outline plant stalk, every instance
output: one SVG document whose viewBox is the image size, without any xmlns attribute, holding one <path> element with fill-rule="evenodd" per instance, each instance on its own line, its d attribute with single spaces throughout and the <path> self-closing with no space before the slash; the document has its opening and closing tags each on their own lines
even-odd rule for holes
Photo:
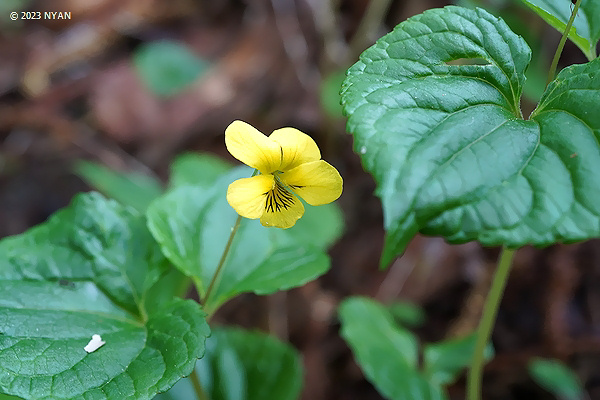
<svg viewBox="0 0 600 400">
<path fill-rule="evenodd" d="M 240 225 L 242 218 L 239 214 L 232 229 L 224 250 L 218 264 L 214 274 L 210 282 L 204 297 L 201 303 L 206 306 L 206 302 L 210 299 L 210 296 L 215 285 L 219 278 L 228 255 L 231 247 L 231 245 Z"/>
<path fill-rule="evenodd" d="M 569 33 L 581 3 L 581 0 L 577 0 L 563 34 L 557 48 L 549 70 L 546 86 L 554 79 L 559 59 L 561 55 Z"/>
<path fill-rule="evenodd" d="M 499 306 L 509 274 L 512 264 L 512 260 L 516 250 L 508 249 L 504 246 L 500 255 L 490 290 L 485 302 L 481 320 L 478 328 L 474 352 L 467 378 L 467 400 L 481 400 L 481 386 L 485 347 L 490 339 Z"/>
<path fill-rule="evenodd" d="M 205 309 L 206 301 L 210 300 L 210 295 L 215 285 L 219 278 L 226 259 L 230 250 L 233 240 L 241 223 L 242 217 L 241 215 L 238 215 L 227 242 L 214 274 L 210 282 L 206 292 L 201 302 L 201 303 Z M 250 177 L 254 177 L 259 172 L 256 168 Z M 207 319 L 212 316 L 212 312 L 209 312 Z"/>
</svg>

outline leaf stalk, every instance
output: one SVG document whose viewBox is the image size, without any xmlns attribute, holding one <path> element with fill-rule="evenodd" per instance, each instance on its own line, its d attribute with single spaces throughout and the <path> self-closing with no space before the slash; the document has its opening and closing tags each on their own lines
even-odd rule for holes
<svg viewBox="0 0 600 400">
<path fill-rule="evenodd" d="M 238 215 L 227 242 L 214 274 L 210 282 L 204 297 L 202 298 L 201 303 L 203 307 L 208 314 L 207 319 L 210 319 L 215 310 L 208 310 L 207 303 L 209 302 L 212 291 L 221 274 L 225 261 L 228 255 L 234 238 L 237 232 L 241 222 L 243 216 Z M 257 175 L 259 171 L 256 168 L 251 176 L 252 177 Z"/>
<path fill-rule="evenodd" d="M 219 278 L 228 255 L 234 238 L 237 232 L 243 217 L 239 214 L 232 229 L 227 242 L 216 269 L 214 274 L 210 282 L 204 297 L 201 302 L 205 307 L 207 302 L 210 300 L 210 296 L 215 285 Z M 211 313 L 209 313 L 210 318 Z"/>
<path fill-rule="evenodd" d="M 563 50 L 565 44 L 581 3 L 581 0 L 577 0 L 572 12 L 569 20 L 566 26 L 553 58 L 549 71 L 546 86 L 553 80 L 556 73 L 558 62 Z"/>
<path fill-rule="evenodd" d="M 478 328 L 474 352 L 467 378 L 467 400 L 481 400 L 481 386 L 484 357 L 484 352 L 486 345 L 490 339 L 492 331 L 504 290 L 511 268 L 514 255 L 516 250 L 504 247 L 500 255 L 490 290 L 485 302 L 481 320 Z"/>
</svg>

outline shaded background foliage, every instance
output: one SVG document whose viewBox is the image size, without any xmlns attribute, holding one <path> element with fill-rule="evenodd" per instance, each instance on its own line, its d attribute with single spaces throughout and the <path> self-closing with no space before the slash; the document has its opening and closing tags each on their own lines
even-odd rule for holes
<svg viewBox="0 0 600 400">
<path fill-rule="evenodd" d="M 233 162 L 223 146 L 224 128 L 234 119 L 243 119 L 266 133 L 281 126 L 293 126 L 311 135 L 319 144 L 325 158 L 339 169 L 345 181 L 345 190 L 339 202 L 345 213 L 346 233 L 332 249 L 332 271 L 299 289 L 262 298 L 245 294 L 226 305 L 215 317 L 215 322 L 260 329 L 293 344 L 302 353 L 305 366 L 303 399 L 378 399 L 382 398 L 366 380 L 339 334 L 336 306 L 346 295 L 366 295 L 388 304 L 399 299 L 422 305 L 427 317 L 417 331 L 421 340 L 430 342 L 466 334 L 475 328 L 495 263 L 497 249 L 484 249 L 474 243 L 451 247 L 438 238 L 416 237 L 405 254 L 384 272 L 377 269 L 383 241 L 381 204 L 372 193 L 375 186 L 371 177 L 364 173 L 346 130 L 337 96 L 343 73 L 373 41 L 407 18 L 426 9 L 450 4 L 442 1 L 286 0 L 161 1 L 157 0 L 11 0 L 0 3 L 0 237 L 21 233 L 67 204 L 75 193 L 91 189 L 73 172 L 77 161 L 83 159 L 102 163 L 113 169 L 166 178 L 172 158 L 184 151 L 211 152 Z M 525 248 L 518 252 L 494 333 L 496 356 L 486 368 L 484 392 L 488 399 L 552 398 L 527 376 L 527 363 L 532 356 L 555 357 L 572 367 L 582 379 L 591 398 L 600 398 L 600 241 L 593 241 L 569 246 L 556 245 L 544 250 Z M 539 98 L 559 34 L 515 0 L 463 1 L 454 4 L 483 7 L 504 19 L 529 42 L 534 54 L 522 107 L 527 116 Z M 175 92 L 153 87 L 141 70 L 151 42 L 183 44 L 197 63 Z M 72 12 L 72 20 L 9 21 L 8 13 L 15 10 Z M 560 65 L 585 62 L 583 54 L 569 41 Z M 460 379 L 448 389 L 452 398 L 464 398 L 464 379 Z"/>
</svg>

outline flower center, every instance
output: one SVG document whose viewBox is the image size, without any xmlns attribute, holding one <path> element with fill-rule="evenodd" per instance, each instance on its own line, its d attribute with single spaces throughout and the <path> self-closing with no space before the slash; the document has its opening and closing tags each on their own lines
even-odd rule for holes
<svg viewBox="0 0 600 400">
<path fill-rule="evenodd" d="M 265 209 L 266 212 L 279 212 L 283 209 L 287 209 L 286 210 L 294 204 L 294 197 L 292 193 L 290 193 L 280 181 L 276 175 L 274 181 L 275 183 L 273 189 L 269 190 L 266 194 L 266 198 Z"/>
</svg>

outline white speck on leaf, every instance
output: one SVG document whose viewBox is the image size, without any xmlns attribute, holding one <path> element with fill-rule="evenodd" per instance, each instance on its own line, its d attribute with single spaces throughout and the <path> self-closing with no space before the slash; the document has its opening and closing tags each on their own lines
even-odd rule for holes
<svg viewBox="0 0 600 400">
<path fill-rule="evenodd" d="M 362 146 L 360 149 L 360 153 L 362 154 L 366 154 L 367 150 L 366 146 Z"/>
<path fill-rule="evenodd" d="M 95 351 L 99 348 L 105 344 L 105 341 L 102 341 L 101 336 L 97 334 L 93 334 L 95 335 L 92 335 L 92 339 L 90 341 L 84 348 L 84 350 L 88 353 L 94 352 Z"/>
</svg>

